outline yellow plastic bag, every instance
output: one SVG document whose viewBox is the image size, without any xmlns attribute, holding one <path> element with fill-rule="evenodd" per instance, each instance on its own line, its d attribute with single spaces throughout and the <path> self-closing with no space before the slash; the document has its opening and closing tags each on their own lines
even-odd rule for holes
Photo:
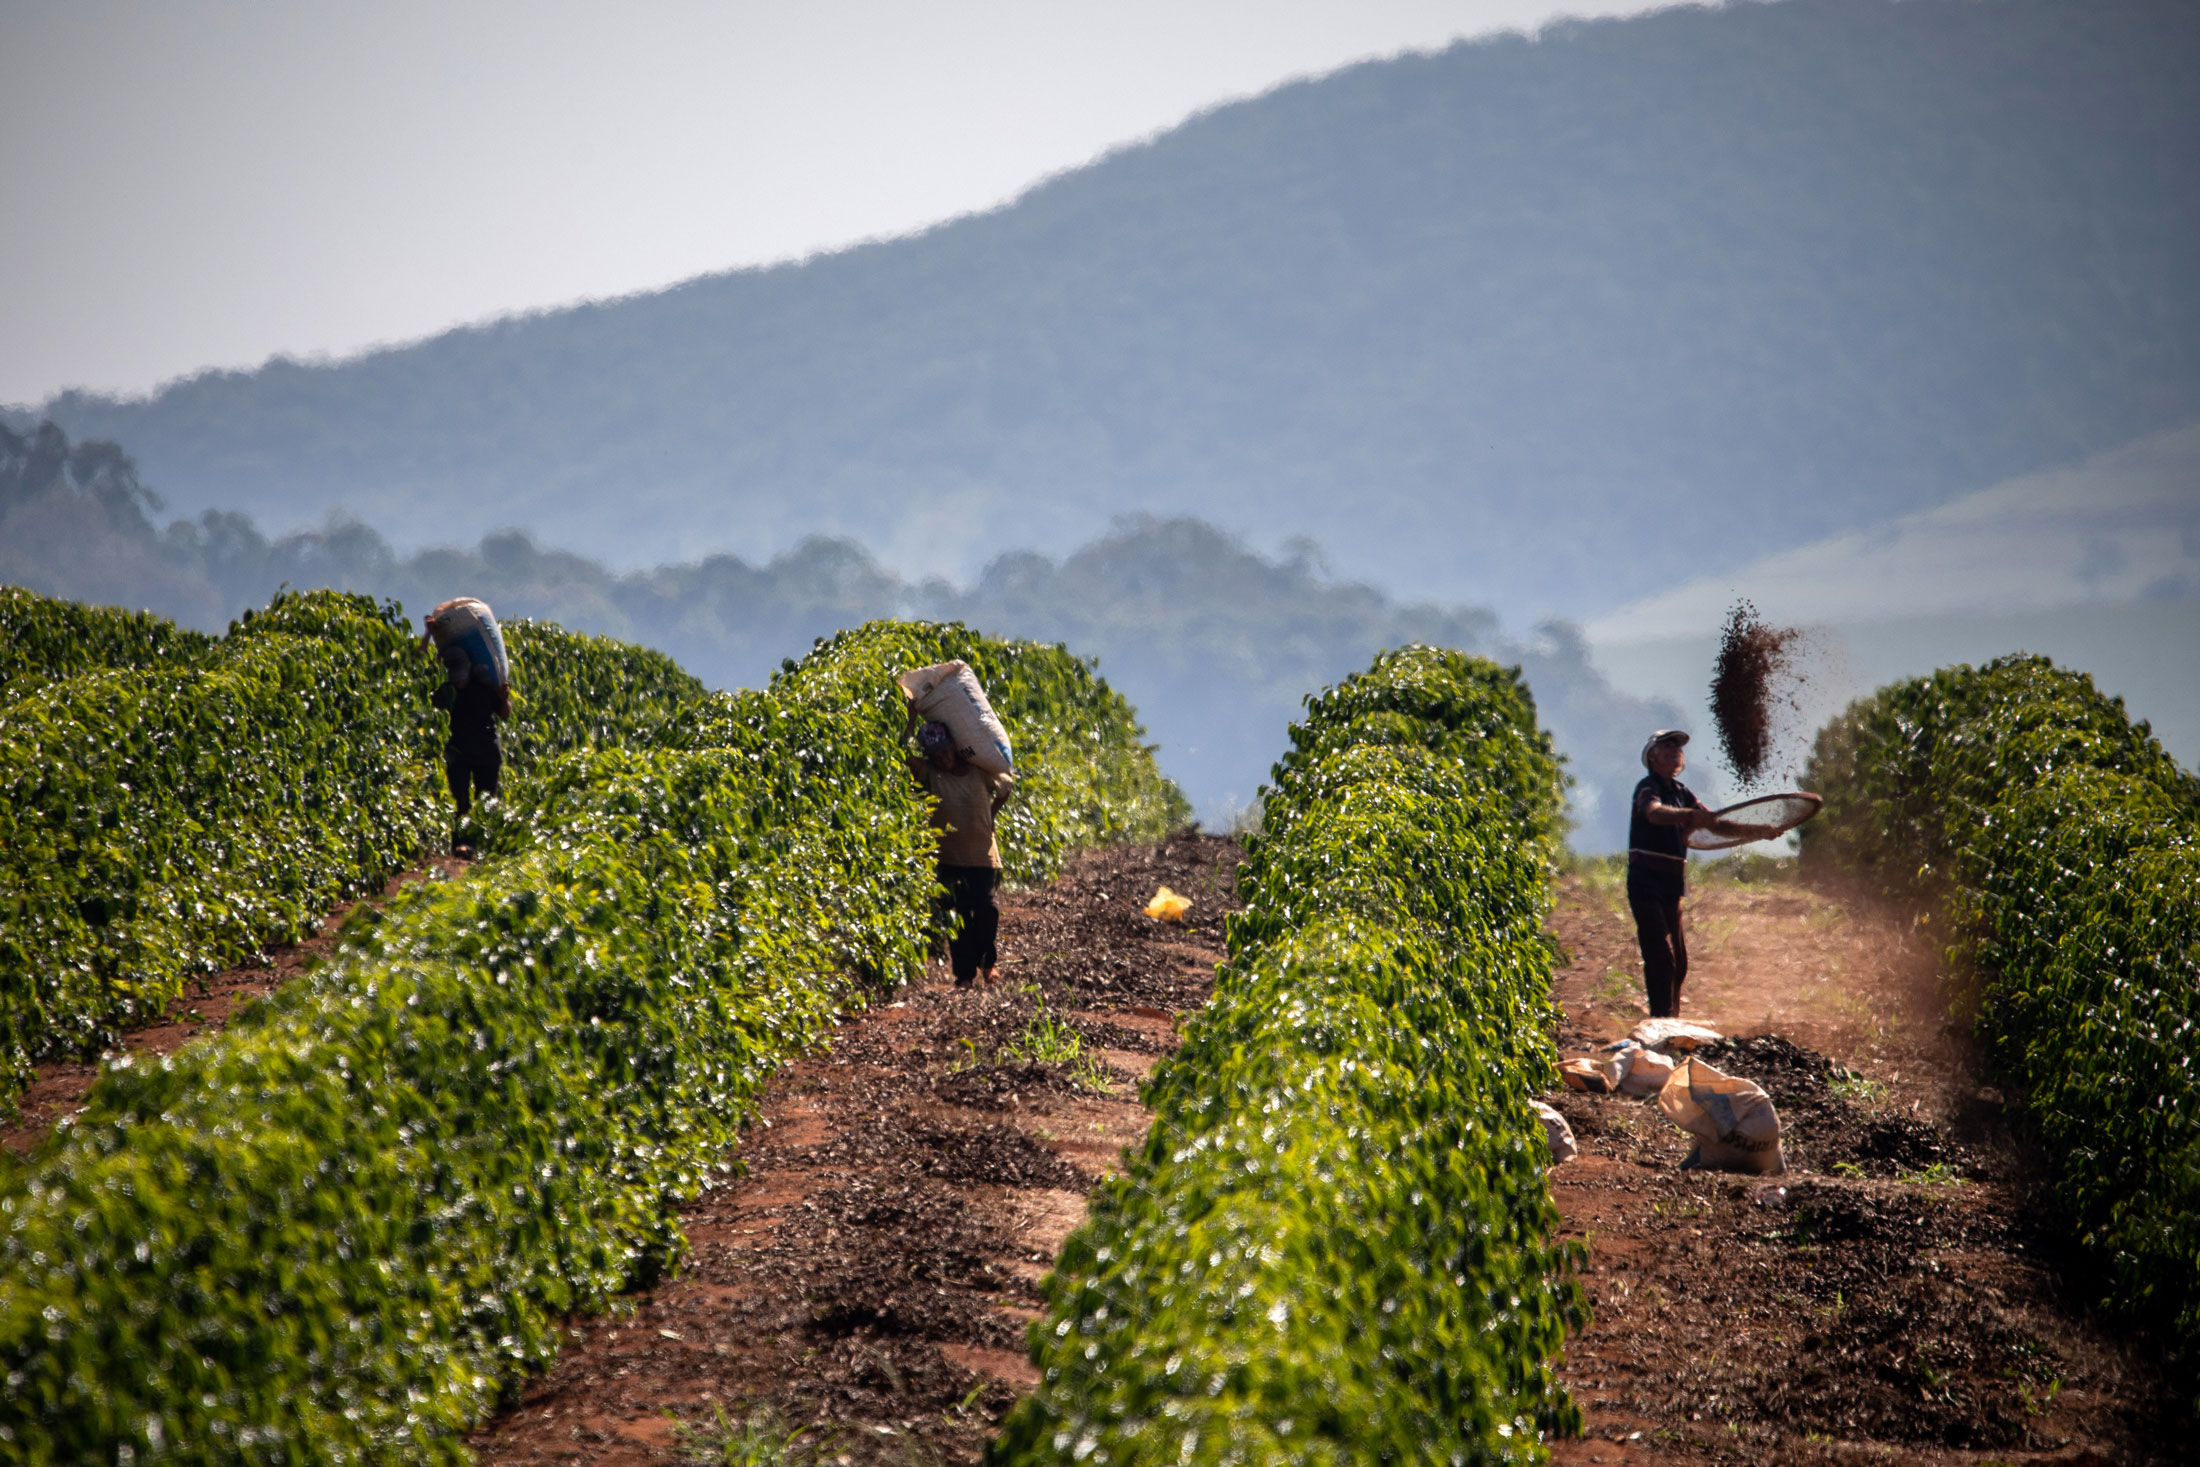
<svg viewBox="0 0 2200 1467">
<path fill-rule="evenodd" d="M 1168 886 L 1162 885 L 1144 909 L 1145 915 L 1159 921 L 1174 923 L 1182 923 L 1192 903 L 1189 899 L 1173 892 Z"/>
</svg>

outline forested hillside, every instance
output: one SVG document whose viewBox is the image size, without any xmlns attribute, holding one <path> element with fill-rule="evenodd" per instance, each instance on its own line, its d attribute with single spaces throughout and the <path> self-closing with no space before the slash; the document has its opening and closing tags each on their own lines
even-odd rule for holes
<svg viewBox="0 0 2200 1467">
<path fill-rule="evenodd" d="M 212 632 L 280 586 L 341 588 L 399 600 L 414 613 L 461 592 L 485 597 L 506 617 L 536 617 L 662 649 L 716 687 L 758 686 L 818 638 L 883 615 L 946 619 L 1086 649 L 1148 714 L 1164 765 L 1211 821 L 1250 804 L 1300 700 L 1384 648 L 1415 640 L 1480 651 L 1524 664 L 1546 720 L 1576 767 L 1577 841 L 1590 850 L 1620 844 L 1622 807 L 1642 729 L 1677 721 L 1669 705 L 1618 695 L 1590 666 L 1578 633 L 1554 622 L 1521 645 L 1503 637 L 1488 610 L 1397 601 L 1372 587 L 1327 574 L 1312 546 L 1270 558 L 1201 520 L 1129 517 L 1061 561 L 1029 551 L 1001 556 L 969 586 L 904 580 L 848 539 L 815 538 L 759 564 L 728 555 L 625 574 L 518 534 L 489 535 L 471 550 L 442 548 L 400 555 L 372 528 L 353 523 L 269 539 L 245 515 L 217 512 L 156 528 L 143 506 L 157 499 L 114 444 L 71 444 L 57 428 L 21 437 L 0 426 L 0 580 L 55 595 L 150 609 Z"/>
<path fill-rule="evenodd" d="M 1266 546 L 1311 533 L 1349 575 L 1452 601 L 1587 616 L 1686 577 L 2092 453 L 2193 417 L 2200 401 L 2200 117 L 2200 10 L 2176 0 L 1783 0 L 1578 24 L 1360 67 L 1228 107 L 1040 187 L 1001 211 L 799 264 L 706 277 L 665 292 L 485 325 L 352 361 L 201 375 L 141 402 L 66 395 L 48 409 L 73 436 L 121 440 L 180 511 L 237 508 L 282 531 L 344 506 L 403 547 L 465 540 L 513 524 L 628 567 L 728 550 L 762 561 L 815 533 L 855 534 L 899 573 L 969 575 L 1004 550 L 1065 552 L 1126 511 L 1197 515 Z"/>
</svg>

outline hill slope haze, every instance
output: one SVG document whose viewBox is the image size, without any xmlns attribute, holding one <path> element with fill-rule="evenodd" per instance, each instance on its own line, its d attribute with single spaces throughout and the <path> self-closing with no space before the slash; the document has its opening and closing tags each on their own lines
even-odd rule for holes
<svg viewBox="0 0 2200 1467">
<path fill-rule="evenodd" d="M 665 292 L 490 324 L 346 362 L 205 374 L 138 402 L 68 394 L 47 408 L 73 435 L 118 439 L 177 510 L 243 509 L 277 530 L 344 506 L 404 545 L 468 539 L 505 524 L 633 566 L 723 550 L 767 556 L 814 532 L 855 534 L 902 572 L 968 575 L 1002 549 L 1068 550 L 1126 511 L 1196 514 L 1267 544 L 1311 534 L 1341 570 L 1413 594 L 1588 616 L 1695 573 L 1880 520 L 2192 419 L 2200 398 L 2200 9 L 2178 0 L 1786 0 L 1583 24 L 1362 66 L 1230 106 L 1038 188 L 1003 210 L 799 264 L 709 277 Z"/>
</svg>

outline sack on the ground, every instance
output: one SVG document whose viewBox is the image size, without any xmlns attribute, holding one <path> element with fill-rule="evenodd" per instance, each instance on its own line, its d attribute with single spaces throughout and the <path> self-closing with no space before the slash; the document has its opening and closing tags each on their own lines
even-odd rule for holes
<svg viewBox="0 0 2200 1467">
<path fill-rule="evenodd" d="M 1628 1036 L 1643 1047 L 1665 1054 L 1684 1056 L 1704 1044 L 1716 1041 L 1724 1037 L 1716 1030 L 1676 1018 L 1651 1018 L 1638 1023 Z"/>
<path fill-rule="evenodd" d="M 1601 1061 L 1587 1057 L 1573 1057 L 1562 1061 L 1560 1067 L 1561 1078 L 1569 1089 L 1589 1093 L 1609 1093 L 1617 1088 L 1621 1069 L 1616 1061 Z"/>
<path fill-rule="evenodd" d="M 1668 1057 L 1645 1047 L 1633 1037 L 1613 1041 L 1600 1047 L 1593 1059 L 1607 1078 L 1609 1089 L 1638 1098 L 1656 1095 L 1672 1071 L 1674 1062 Z"/>
<path fill-rule="evenodd" d="M 1174 892 L 1167 885 L 1162 885 L 1144 909 L 1145 915 L 1159 921 L 1171 923 L 1181 923 L 1192 904 L 1190 900 Z"/>
<path fill-rule="evenodd" d="M 978 679 L 966 663 L 958 659 L 900 673 L 895 680 L 909 698 L 910 705 L 920 718 L 940 722 L 948 728 L 958 752 L 971 764 L 992 774 L 1013 774 L 1013 758 L 1008 735 L 993 710 Z"/>
<path fill-rule="evenodd" d="M 1569 1124 L 1559 1111 L 1543 1101 L 1530 1101 L 1534 1111 L 1543 1123 L 1553 1164 L 1572 1160 L 1578 1153 L 1578 1146 Z"/>
<path fill-rule="evenodd" d="M 1628 1049 L 1619 1057 L 1623 1067 L 1617 1086 L 1621 1093 L 1639 1098 L 1660 1094 L 1674 1071 L 1675 1063 L 1670 1057 L 1638 1045 Z"/>
<path fill-rule="evenodd" d="M 501 690 L 510 688 L 509 662 L 500 629 L 491 609 L 478 599 L 463 596 L 437 605 L 426 619 L 427 630 L 440 648 L 455 648 L 464 654 L 470 671 L 453 679 L 462 682 L 479 675 Z"/>
<path fill-rule="evenodd" d="M 1777 1114 L 1767 1093 L 1755 1082 L 1723 1074 L 1702 1061 L 1690 1058 L 1677 1068 L 1658 1095 L 1659 1106 L 1675 1124 L 1698 1138 L 1698 1146 L 1682 1164 L 1686 1168 L 1766 1174 L 1784 1171 Z"/>
</svg>

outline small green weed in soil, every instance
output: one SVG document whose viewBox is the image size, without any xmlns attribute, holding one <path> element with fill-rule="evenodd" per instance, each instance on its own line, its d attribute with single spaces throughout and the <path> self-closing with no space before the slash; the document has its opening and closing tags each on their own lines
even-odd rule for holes
<svg viewBox="0 0 2200 1467">
<path fill-rule="evenodd" d="M 1074 1081 L 1104 1094 L 1112 1088 L 1105 1066 L 1085 1050 L 1083 1035 L 1051 1013 L 1044 992 L 1035 985 L 1025 985 L 1036 1006 L 1027 1025 L 997 1056 L 997 1063 L 1025 1062 L 1065 1068 Z"/>
<path fill-rule="evenodd" d="M 829 1460 L 834 1447 L 830 1441 L 810 1439 L 810 1427 L 789 1429 L 775 1410 L 761 1406 L 743 1418 L 730 1417 L 722 1405 L 713 1405 L 714 1420 L 696 1424 L 673 1418 L 673 1435 L 686 1460 L 721 1467 L 803 1467 Z"/>
</svg>

